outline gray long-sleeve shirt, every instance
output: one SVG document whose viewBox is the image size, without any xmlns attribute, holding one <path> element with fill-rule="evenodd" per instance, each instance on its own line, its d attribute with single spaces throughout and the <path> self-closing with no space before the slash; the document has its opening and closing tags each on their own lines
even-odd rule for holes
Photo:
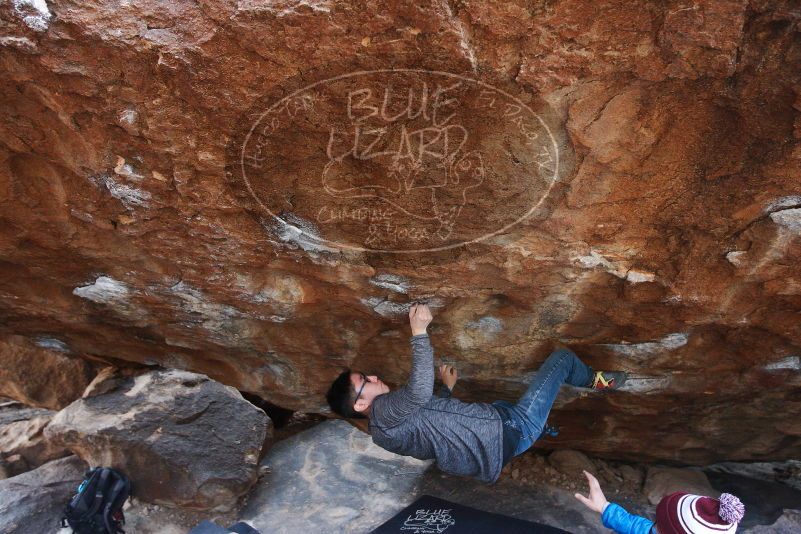
<svg viewBox="0 0 801 534">
<path fill-rule="evenodd" d="M 434 459 L 441 470 L 452 474 L 474 477 L 486 482 L 495 482 L 499 476 L 502 468 L 503 444 L 503 429 L 499 413 L 492 405 L 484 403 L 466 403 L 453 398 L 433 397 L 434 377 L 433 349 L 426 334 L 411 337 L 413 361 L 410 379 L 405 386 L 373 399 L 370 415 L 369 429 L 374 443 L 391 452 L 421 459 Z"/>
</svg>

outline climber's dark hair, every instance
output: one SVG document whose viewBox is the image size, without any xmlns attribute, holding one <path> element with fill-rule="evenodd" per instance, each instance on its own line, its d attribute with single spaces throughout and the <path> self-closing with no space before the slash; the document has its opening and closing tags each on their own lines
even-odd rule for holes
<svg viewBox="0 0 801 534">
<path fill-rule="evenodd" d="M 330 408 L 336 413 L 346 418 L 363 418 L 366 416 L 352 409 L 356 399 L 356 392 L 351 381 L 352 370 L 348 369 L 340 374 L 333 382 L 326 396 Z"/>
</svg>

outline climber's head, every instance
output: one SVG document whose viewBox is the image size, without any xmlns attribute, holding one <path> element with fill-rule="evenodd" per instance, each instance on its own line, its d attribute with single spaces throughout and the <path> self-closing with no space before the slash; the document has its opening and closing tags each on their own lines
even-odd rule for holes
<svg viewBox="0 0 801 534">
<path fill-rule="evenodd" d="M 389 387 L 375 375 L 366 375 L 361 372 L 355 372 L 348 369 L 339 375 L 332 384 L 327 394 L 328 403 L 334 412 L 346 418 L 355 418 L 364 417 L 376 397 L 389 392 Z"/>
</svg>

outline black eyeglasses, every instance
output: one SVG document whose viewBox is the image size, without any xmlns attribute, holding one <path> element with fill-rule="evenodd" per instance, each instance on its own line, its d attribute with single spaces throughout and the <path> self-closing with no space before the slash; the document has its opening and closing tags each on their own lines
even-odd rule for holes
<svg viewBox="0 0 801 534">
<path fill-rule="evenodd" d="M 363 381 L 362 385 L 358 392 L 354 402 L 358 400 L 367 382 L 368 382 L 367 377 L 363 372 L 359 372 L 360 375 Z"/>
</svg>

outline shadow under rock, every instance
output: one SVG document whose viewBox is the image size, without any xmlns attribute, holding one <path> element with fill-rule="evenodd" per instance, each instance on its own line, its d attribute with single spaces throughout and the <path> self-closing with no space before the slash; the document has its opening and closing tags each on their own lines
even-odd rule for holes
<svg viewBox="0 0 801 534">
<path fill-rule="evenodd" d="M 712 486 L 719 491 L 733 494 L 743 502 L 747 513 L 740 525 L 743 529 L 758 525 L 773 525 L 783 513 L 785 509 L 801 509 L 801 491 L 781 483 L 755 479 L 736 474 L 716 471 L 705 471 Z"/>
</svg>

